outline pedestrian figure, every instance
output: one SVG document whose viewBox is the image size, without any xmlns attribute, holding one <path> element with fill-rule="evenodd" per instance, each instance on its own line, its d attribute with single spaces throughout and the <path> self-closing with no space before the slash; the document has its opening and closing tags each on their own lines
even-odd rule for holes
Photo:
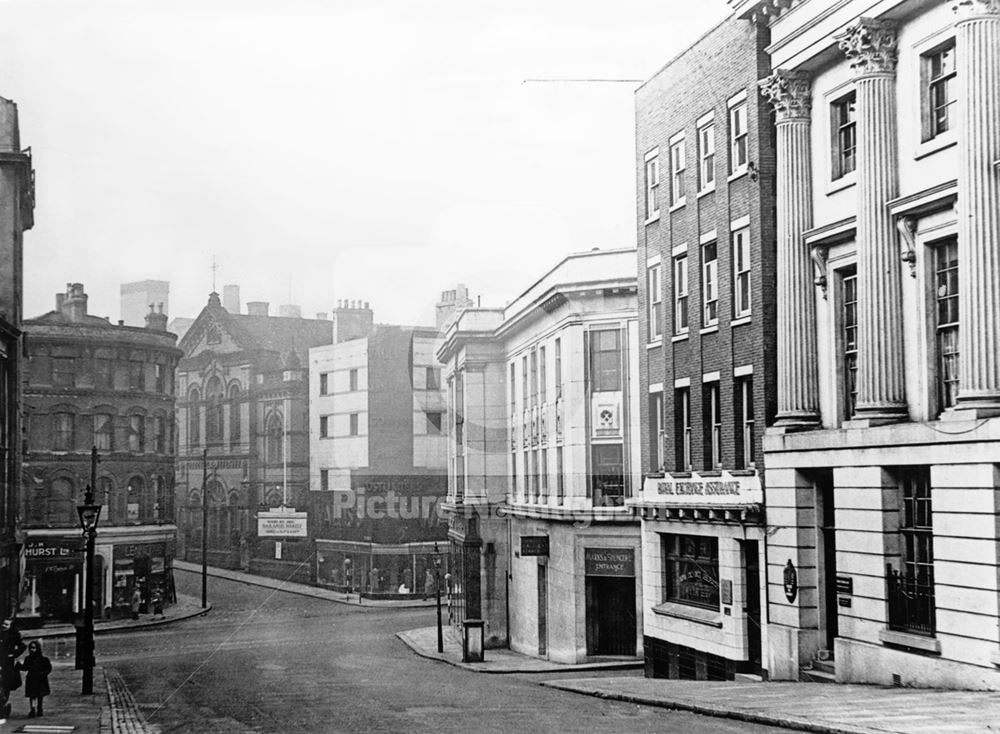
<svg viewBox="0 0 1000 734">
<path fill-rule="evenodd" d="M 371 592 L 378 592 L 380 588 L 379 580 L 380 582 L 379 570 L 377 567 L 373 567 L 369 573 L 369 588 Z"/>
<path fill-rule="evenodd" d="M 164 618 L 162 598 L 160 590 L 154 591 L 152 596 L 153 616 L 154 618 Z"/>
<path fill-rule="evenodd" d="M 0 627 L 0 719 L 5 719 L 9 717 L 11 708 L 9 697 L 11 691 L 15 690 L 21 686 L 21 676 L 17 666 L 17 659 L 26 649 L 20 634 L 14 627 L 13 618 L 6 618 Z"/>
<path fill-rule="evenodd" d="M 142 600 L 142 596 L 140 591 L 137 587 L 133 592 L 130 605 L 131 611 L 131 618 L 134 620 L 138 620 L 139 616 L 139 612 Z"/>
<path fill-rule="evenodd" d="M 430 595 L 436 594 L 436 584 L 434 575 L 429 568 L 425 573 L 424 588 L 424 600 L 426 601 Z"/>
<path fill-rule="evenodd" d="M 43 698 L 51 693 L 48 681 L 48 676 L 52 669 L 51 661 L 42 653 L 40 642 L 32 639 L 28 646 L 28 655 L 18 663 L 18 667 L 25 672 L 25 695 L 29 700 L 29 717 L 43 716 Z M 37 699 L 37 714 L 35 703 Z"/>
</svg>

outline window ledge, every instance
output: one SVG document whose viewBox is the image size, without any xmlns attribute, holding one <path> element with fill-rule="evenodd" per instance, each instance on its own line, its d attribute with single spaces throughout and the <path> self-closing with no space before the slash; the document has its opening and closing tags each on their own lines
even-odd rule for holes
<svg viewBox="0 0 1000 734">
<path fill-rule="evenodd" d="M 739 326 L 751 323 L 752 317 L 751 315 L 745 315 L 732 320 L 730 323 L 731 327 Z"/>
<path fill-rule="evenodd" d="M 737 169 L 727 178 L 727 183 L 731 183 L 736 180 L 748 174 L 748 169 L 747 165 Z"/>
<path fill-rule="evenodd" d="M 917 160 L 933 154 L 957 144 L 957 137 L 954 131 L 948 131 L 921 143 L 917 147 L 913 157 Z"/>
<path fill-rule="evenodd" d="M 706 334 L 714 333 L 718 332 L 719 328 L 718 324 L 714 324 L 701 329 L 699 333 L 703 335 Z"/>
<path fill-rule="evenodd" d="M 689 338 L 689 333 L 681 333 L 683 334 L 678 334 L 672 337 L 670 341 L 674 343 L 686 340 Z"/>
<path fill-rule="evenodd" d="M 662 346 L 662 337 L 655 340 L 648 342 L 646 345 L 647 350 L 657 348 Z"/>
<path fill-rule="evenodd" d="M 700 198 L 710 193 L 715 192 L 716 188 L 714 180 L 713 183 L 701 190 L 697 194 L 697 198 L 701 199 Z"/>
<path fill-rule="evenodd" d="M 682 198 L 668 208 L 668 212 L 671 213 L 678 211 L 686 206 L 686 197 L 682 197 Z"/>
<path fill-rule="evenodd" d="M 660 220 L 660 215 L 659 210 L 657 212 L 648 218 L 644 220 L 644 225 L 649 225 Z"/>
<path fill-rule="evenodd" d="M 853 171 L 836 179 L 831 180 L 827 185 L 826 194 L 830 195 L 856 185 L 856 171 Z"/>
<path fill-rule="evenodd" d="M 710 610 L 673 602 L 665 602 L 653 607 L 652 610 L 655 614 L 682 619 L 712 627 L 721 629 L 723 625 L 720 613 Z"/>
<path fill-rule="evenodd" d="M 917 650 L 937 654 L 941 654 L 941 648 L 940 641 L 935 638 L 916 634 L 885 629 L 881 629 L 878 633 L 879 640 L 884 644 L 893 646 L 904 647 L 913 650 Z"/>
</svg>

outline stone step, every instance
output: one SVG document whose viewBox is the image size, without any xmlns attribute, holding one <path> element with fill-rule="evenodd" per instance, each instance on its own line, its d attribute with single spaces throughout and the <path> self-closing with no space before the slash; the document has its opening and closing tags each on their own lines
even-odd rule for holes
<svg viewBox="0 0 1000 734">
<path fill-rule="evenodd" d="M 761 675 L 750 673 L 734 673 L 734 682 L 763 682 L 763 679 Z"/>
<path fill-rule="evenodd" d="M 800 670 L 800 676 L 799 680 L 803 682 L 832 683 L 836 682 L 835 674 L 831 671 L 827 671 L 814 668 L 804 668 Z"/>
</svg>

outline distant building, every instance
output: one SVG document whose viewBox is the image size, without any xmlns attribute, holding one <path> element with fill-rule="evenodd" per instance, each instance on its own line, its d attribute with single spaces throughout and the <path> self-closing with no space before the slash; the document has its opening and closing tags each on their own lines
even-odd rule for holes
<svg viewBox="0 0 1000 734">
<path fill-rule="evenodd" d="M 162 306 L 163 313 L 169 314 L 169 282 L 158 280 L 144 280 L 139 282 L 123 283 L 120 287 L 120 317 L 126 326 L 143 326 L 145 322 L 145 317 L 151 305 L 158 308 Z"/>
<path fill-rule="evenodd" d="M 435 328 L 373 324 L 373 310 L 364 302 L 342 302 L 332 311 L 336 342 L 309 350 L 310 408 L 310 524 L 317 551 L 317 576 L 319 583 L 369 594 L 426 593 L 427 574 L 435 572 L 434 560 L 447 558 L 445 526 L 438 509 L 446 490 L 446 440 L 442 429 L 445 407 L 440 365 L 434 355 L 441 341 Z"/>
<path fill-rule="evenodd" d="M 203 471 L 207 470 L 208 534 L 206 540 L 208 561 L 215 565 L 307 581 L 311 579 L 311 542 L 293 538 L 276 546 L 275 539 L 257 537 L 257 510 L 290 506 L 305 510 L 309 487 L 308 380 L 308 349 L 333 342 L 330 321 L 271 316 L 267 302 L 249 302 L 247 314 L 230 313 L 223 307 L 217 293 L 211 293 L 208 302 L 179 343 L 184 355 L 177 368 L 178 450 L 177 506 L 182 554 L 188 561 L 201 559 Z"/>
<path fill-rule="evenodd" d="M 187 331 L 195 321 L 195 319 L 182 317 L 175 317 L 169 321 L 168 327 L 168 331 L 175 334 L 178 338 L 178 343 L 182 340 Z"/>
<path fill-rule="evenodd" d="M 237 314 L 241 313 L 240 289 L 239 285 L 232 284 L 223 286 L 222 305 L 230 314 Z"/>
<path fill-rule="evenodd" d="M 135 591 L 139 590 L 144 608 L 157 593 L 166 603 L 174 598 L 172 563 L 176 550 L 173 505 L 175 447 L 173 443 L 174 403 L 174 371 L 180 355 L 175 336 L 166 332 L 166 315 L 149 311 L 144 328 L 112 325 L 107 319 L 89 315 L 83 285 L 74 283 L 56 297 L 56 310 L 23 322 L 28 339 L 25 384 L 27 430 L 25 448 L 21 513 L 24 532 L 24 572 L 18 616 L 20 620 L 71 620 L 82 608 L 84 592 L 82 540 L 76 508 L 91 480 L 91 448 L 96 447 L 99 459 L 94 500 L 103 506 L 96 543 L 95 592 L 99 615 L 125 614 Z"/>
<path fill-rule="evenodd" d="M 0 234 L 0 321 L 0 617 L 6 618 L 16 609 L 20 587 L 19 562 L 19 544 L 17 536 L 18 497 L 21 480 L 21 450 L 23 395 L 22 332 L 23 276 L 23 232 L 33 227 L 34 193 L 34 173 L 30 151 L 21 150 L 16 104 L 0 97 L 0 222 L 4 222 Z"/>
</svg>

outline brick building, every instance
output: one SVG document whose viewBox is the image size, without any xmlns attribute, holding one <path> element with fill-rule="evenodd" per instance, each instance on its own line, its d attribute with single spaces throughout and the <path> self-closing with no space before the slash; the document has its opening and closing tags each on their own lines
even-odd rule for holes
<svg viewBox="0 0 1000 734">
<path fill-rule="evenodd" d="M 767 28 L 732 16 L 715 27 L 641 86 L 636 94 L 637 214 L 639 266 L 639 376 L 641 403 L 643 487 L 630 502 L 642 517 L 644 646 L 647 677 L 726 679 L 738 672 L 763 673 L 766 645 L 763 610 L 766 595 L 761 433 L 774 411 L 775 359 L 774 141 L 770 112 L 757 91 L 757 80 L 768 73 Z"/>
<path fill-rule="evenodd" d="M 22 351 L 21 331 L 23 292 L 23 232 L 33 227 L 34 181 L 30 152 L 21 150 L 16 104 L 0 97 L 0 262 L 3 266 L 0 270 L 0 617 L 6 617 L 16 608 L 19 588 L 19 545 L 17 535 L 17 507 L 21 465 Z"/>
<path fill-rule="evenodd" d="M 88 297 L 81 284 L 68 284 L 66 292 L 56 295 L 56 310 L 23 322 L 27 339 L 25 379 L 26 433 L 20 512 L 24 531 L 24 573 L 18 617 L 23 621 L 68 620 L 82 610 L 85 588 L 83 543 L 76 509 L 91 478 L 91 450 L 96 447 L 99 459 L 94 500 L 103 505 L 96 543 L 94 593 L 100 615 L 127 611 L 134 592 L 139 590 L 144 608 L 157 593 L 166 603 L 173 599 L 172 563 L 176 532 L 173 509 L 174 463 L 173 425 L 174 415 L 173 379 L 179 353 L 175 335 L 166 332 L 167 317 L 153 310 L 146 315 L 146 327 L 128 327 L 87 313 Z"/>
<path fill-rule="evenodd" d="M 778 420 L 765 438 L 769 541 L 769 670 L 776 679 L 828 676 L 843 682 L 1000 689 L 1000 570 L 997 516 L 1000 501 L 1000 200 L 997 175 L 1000 146 L 1000 4 L 984 0 L 819 3 L 812 0 L 787 4 L 733 0 L 737 14 L 770 31 L 773 74 L 760 84 L 776 111 L 778 251 Z"/>
</svg>

